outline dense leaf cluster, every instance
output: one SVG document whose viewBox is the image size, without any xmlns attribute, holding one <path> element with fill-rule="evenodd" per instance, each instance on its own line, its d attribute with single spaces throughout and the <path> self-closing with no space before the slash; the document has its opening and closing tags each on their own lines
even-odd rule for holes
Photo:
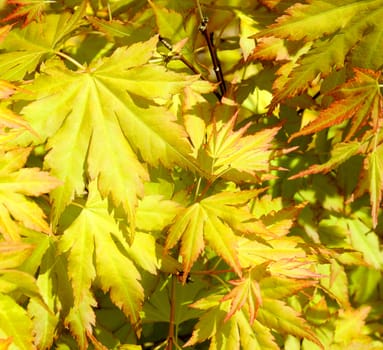
<svg viewBox="0 0 383 350">
<path fill-rule="evenodd" d="M 250 350 L 383 349 L 382 215 L 383 164 L 382 97 L 383 39 L 381 23 L 383 0 L 253 0 L 245 2 L 240 0 L 64 0 L 57 2 L 42 0 L 11 0 L 1 9 L 0 46 L 0 349 L 241 349 Z"/>
</svg>

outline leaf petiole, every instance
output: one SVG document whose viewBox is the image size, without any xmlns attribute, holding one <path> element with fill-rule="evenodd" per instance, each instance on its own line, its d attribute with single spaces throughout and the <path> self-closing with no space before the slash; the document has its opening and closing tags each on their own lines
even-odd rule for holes
<svg viewBox="0 0 383 350">
<path fill-rule="evenodd" d="M 73 64 L 80 69 L 85 71 L 86 69 L 86 67 L 81 64 L 73 58 L 66 54 L 60 51 L 56 51 L 55 54 L 65 59 Z"/>
</svg>

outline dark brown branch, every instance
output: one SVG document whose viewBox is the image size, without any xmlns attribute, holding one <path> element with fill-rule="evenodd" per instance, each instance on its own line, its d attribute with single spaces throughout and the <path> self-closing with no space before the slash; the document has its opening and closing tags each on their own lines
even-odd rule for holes
<svg viewBox="0 0 383 350">
<path fill-rule="evenodd" d="M 217 81 L 219 82 L 220 93 L 221 97 L 220 99 L 225 95 L 226 91 L 226 85 L 224 79 L 224 77 L 219 59 L 217 55 L 217 51 L 213 41 L 213 33 L 209 33 L 207 28 L 208 22 L 208 18 L 204 16 L 199 27 L 199 30 L 203 35 L 205 39 L 208 46 L 209 52 L 212 60 L 214 73 L 215 73 Z"/>
</svg>

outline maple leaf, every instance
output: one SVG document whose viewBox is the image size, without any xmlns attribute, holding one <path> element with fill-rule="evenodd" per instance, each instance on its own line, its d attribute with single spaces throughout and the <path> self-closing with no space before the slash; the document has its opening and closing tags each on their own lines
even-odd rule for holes
<svg viewBox="0 0 383 350">
<path fill-rule="evenodd" d="M 253 191 L 231 192 L 222 192 L 204 199 L 182 210 L 170 227 L 165 246 L 166 250 L 170 249 L 181 239 L 181 248 L 180 253 L 183 259 L 184 283 L 192 266 L 204 248 L 206 243 L 233 268 L 236 273 L 240 276 L 242 275 L 241 266 L 238 259 L 237 246 L 238 238 L 234 231 L 242 229 L 244 232 L 248 226 L 243 223 L 249 221 L 253 218 L 249 211 L 245 209 L 245 205 L 250 199 L 259 194 L 258 190 Z"/>
<path fill-rule="evenodd" d="M 92 334 L 92 327 L 95 322 L 95 316 L 93 308 L 96 302 L 90 288 L 97 275 L 102 291 L 110 293 L 111 300 L 129 317 L 134 328 L 139 332 L 139 314 L 143 301 L 144 294 L 143 289 L 139 282 L 140 274 L 129 256 L 121 252 L 114 240 L 126 247 L 125 239 L 117 223 L 108 211 L 108 202 L 102 199 L 98 191 L 96 181 L 89 184 L 89 195 L 85 207 L 69 228 L 65 231 L 60 240 L 59 251 L 68 253 L 68 273 L 73 289 L 74 303 L 66 320 L 75 336 L 85 345 L 86 341 L 85 333 Z"/>
<path fill-rule="evenodd" d="M 58 327 L 60 320 L 60 311 L 64 309 L 66 311 L 70 309 L 68 305 L 73 298 L 71 297 L 72 291 L 69 282 L 62 256 L 57 255 L 56 239 L 52 236 L 40 235 L 31 239 L 36 246 L 35 252 L 38 252 L 39 259 L 37 268 L 39 268 L 40 272 L 37 277 L 36 283 L 38 287 L 44 303 L 34 298 L 30 299 L 28 305 L 28 313 L 33 323 L 33 331 L 35 335 L 34 341 L 37 347 L 47 349 L 51 347 L 58 333 Z"/>
<path fill-rule="evenodd" d="M 186 133 L 181 125 L 177 123 L 175 116 L 163 107 L 155 104 L 152 99 L 166 100 L 197 80 L 199 77 L 168 72 L 165 68 L 147 63 L 156 48 L 157 36 L 148 41 L 117 49 L 112 56 L 90 66 L 88 71 L 79 73 L 70 71 L 55 61 L 45 67 L 43 75 L 36 79 L 30 89 L 36 92 L 37 99 L 23 109 L 23 113 L 32 126 L 41 136 L 40 142 L 48 139 L 49 152 L 45 159 L 45 166 L 51 169 L 53 174 L 64 181 L 64 185 L 52 193 L 54 204 L 54 225 L 66 206 L 73 198 L 75 194 L 80 194 L 85 190 L 84 174 L 86 169 L 91 179 L 99 178 L 98 184 L 103 195 L 110 195 L 116 207 L 122 205 L 133 225 L 137 197 L 143 196 L 143 181 L 149 180 L 147 171 L 139 160 L 139 153 L 150 165 L 157 166 L 160 162 L 168 167 L 177 164 L 189 168 L 194 168 L 194 163 L 190 156 L 191 150 Z M 68 142 L 73 145 L 70 151 L 67 147 Z"/>
<path fill-rule="evenodd" d="M 302 177 L 307 175 L 321 173 L 327 173 L 353 156 L 362 152 L 362 148 L 363 148 L 359 142 L 355 141 L 356 142 L 349 142 L 339 143 L 335 144 L 331 151 L 329 160 L 322 164 L 316 164 L 311 166 L 307 169 L 300 172 L 290 177 L 289 179 L 293 179 Z"/>
<path fill-rule="evenodd" d="M 378 119 L 383 116 L 382 107 L 383 102 L 380 90 L 379 82 L 380 72 L 374 72 L 369 70 L 354 68 L 355 77 L 354 77 L 328 94 L 334 97 L 335 101 L 326 109 L 320 111 L 319 116 L 313 121 L 307 125 L 301 130 L 291 135 L 290 140 L 299 136 L 311 134 L 340 123 L 346 120 L 350 120 L 351 126 L 345 139 L 348 140 L 362 127 L 369 123 L 372 127 L 373 131 L 376 131 L 378 126 Z"/>
<path fill-rule="evenodd" d="M 237 114 L 235 114 L 228 123 L 219 123 L 215 122 L 207 127 L 207 143 L 204 148 L 209 159 L 204 159 L 204 154 L 201 159 L 203 166 L 206 172 L 211 174 L 216 177 L 222 176 L 226 179 L 236 181 L 242 175 L 247 174 L 254 178 L 258 179 L 261 174 L 268 171 L 270 167 L 270 158 L 272 153 L 271 144 L 279 128 L 267 129 L 258 132 L 253 135 L 244 135 L 250 126 L 250 123 L 236 131 L 234 130 Z"/>
<path fill-rule="evenodd" d="M 162 195 L 148 195 L 143 198 L 139 203 L 137 208 L 137 212 L 136 225 L 138 229 L 145 231 L 152 231 L 156 230 L 161 231 L 171 223 L 182 208 L 180 204 L 174 201 L 169 200 L 165 200 Z"/>
<path fill-rule="evenodd" d="M 239 311 L 229 319 L 225 320 L 227 314 L 230 306 L 228 301 L 220 301 L 219 295 L 212 295 L 212 296 L 199 300 L 190 306 L 198 309 L 206 310 L 195 326 L 191 337 L 184 346 L 191 346 L 197 343 L 210 339 L 210 349 L 217 349 L 228 350 L 241 348 L 247 350 L 278 350 L 279 348 L 275 342 L 274 338 L 269 330 L 256 320 L 251 325 L 244 311 Z"/>
<path fill-rule="evenodd" d="M 285 14 L 277 19 L 276 23 L 272 24 L 269 29 L 263 30 L 262 36 L 274 36 L 296 40 L 304 39 L 308 41 L 321 37 L 325 34 L 333 33 L 345 27 L 358 15 L 369 8 L 367 3 L 355 1 L 347 1 L 340 4 L 335 1 L 315 0 L 307 4 L 297 3 L 287 9 Z M 374 4 L 375 9 L 378 4 Z"/>
<path fill-rule="evenodd" d="M 23 261 L 31 254 L 34 247 L 32 245 L 20 242 L 15 242 L 9 241 L 11 242 L 0 242 L 0 270 L 14 268 L 20 266 Z"/>
<path fill-rule="evenodd" d="M 231 300 L 231 306 L 229 311 L 226 316 L 225 321 L 229 319 L 239 310 L 246 304 L 249 315 L 250 324 L 253 324 L 255 320 L 257 311 L 262 304 L 262 299 L 260 286 L 258 280 L 262 278 L 262 276 L 265 272 L 265 266 L 261 266 L 254 268 L 250 269 L 246 276 L 239 280 L 230 281 L 235 287 L 231 290 L 229 294 L 225 295 L 222 299 L 222 301 Z"/>
<path fill-rule="evenodd" d="M 44 12 L 47 6 L 51 1 L 49 0 L 7 0 L 8 4 L 16 6 L 12 13 L 1 20 L 4 21 L 9 21 L 25 17 L 23 25 L 25 26 L 34 20 L 39 21 L 41 20 L 43 12 Z"/>
<path fill-rule="evenodd" d="M 258 218 L 263 223 L 269 234 L 265 236 L 275 238 L 285 236 L 289 233 L 300 212 L 303 208 L 305 204 L 295 205 L 297 206 L 284 207 L 281 197 L 272 198 L 269 194 L 255 199 L 252 212 L 254 216 Z"/>
<path fill-rule="evenodd" d="M 33 342 L 32 323 L 25 309 L 18 304 L 14 299 L 7 295 L 0 293 L 0 330 L 2 335 L 5 334 L 7 338 L 11 338 L 13 347 L 23 350 L 35 349 Z"/>
<path fill-rule="evenodd" d="M 1 168 L 0 173 L 0 231 L 7 240 L 20 240 L 18 223 L 26 227 L 47 233 L 52 232 L 45 220 L 45 215 L 38 205 L 25 196 L 39 196 L 50 191 L 62 183 L 49 174 L 37 168 L 21 168 L 24 166 L 31 149 L 26 147 L 25 149 L 16 149 L 4 152 L 0 152 L 1 156 L 0 164 Z"/>
<path fill-rule="evenodd" d="M 0 43 L 0 49 L 2 49 L 0 56 L 0 78 L 7 80 L 14 81 L 23 79 L 25 75 L 34 72 L 39 64 L 48 57 L 50 57 L 55 54 L 59 54 L 68 35 L 80 26 L 80 21 L 84 13 L 86 6 L 86 2 L 82 2 L 82 5 L 77 9 L 73 15 L 69 13 L 64 13 L 60 15 L 52 14 L 43 17 L 45 19 L 37 23 L 33 22 L 23 28 L 15 28 L 5 37 L 4 41 Z"/>
<path fill-rule="evenodd" d="M 26 131 L 28 131 L 35 135 L 35 133 L 28 123 L 21 117 L 13 112 L 9 109 L 2 106 L 0 106 L 0 149 L 4 151 L 14 148 L 14 145 L 12 145 L 12 142 Z"/>
<path fill-rule="evenodd" d="M 287 75 L 280 70 L 279 74 L 283 74 L 282 82 L 275 82 L 274 86 L 276 93 L 270 107 L 272 109 L 280 102 L 285 99 L 296 95 L 307 89 L 312 81 L 319 76 L 324 76 L 328 74 L 335 68 L 339 69 L 344 65 L 347 55 L 351 55 L 360 40 L 366 36 L 363 47 L 366 48 L 365 43 L 374 39 L 383 40 L 367 29 L 374 27 L 380 28 L 379 19 L 381 15 L 382 1 L 362 2 L 353 0 L 342 2 L 316 0 L 306 4 L 296 4 L 290 7 L 273 25 L 256 35 L 258 37 L 265 37 L 272 36 L 289 40 L 300 40 L 312 43 L 311 48 L 295 62 L 292 68 L 288 62 Z M 360 66 L 367 68 L 376 68 L 376 64 L 383 63 L 378 54 L 375 60 L 369 60 L 373 65 L 364 64 Z M 375 42 L 371 47 L 371 51 L 375 50 Z M 360 49 L 358 54 L 360 62 Z M 368 56 L 370 54 L 367 48 Z"/>
<path fill-rule="evenodd" d="M 334 342 L 342 345 L 349 344 L 353 344 L 353 341 L 356 340 L 361 341 L 360 336 L 365 337 L 367 336 L 359 333 L 364 327 L 368 316 L 371 311 L 371 306 L 363 306 L 358 309 L 340 310 L 339 318 L 337 319 L 335 323 Z"/>
<path fill-rule="evenodd" d="M 266 276 L 259 281 L 261 292 L 261 296 L 264 297 L 281 300 L 282 299 L 290 296 L 295 295 L 300 291 L 307 288 L 313 286 L 319 282 L 315 280 L 304 279 L 306 280 L 289 278 L 282 276 Z"/>
<path fill-rule="evenodd" d="M 276 330 L 281 333 L 291 334 L 301 338 L 306 338 L 318 345 L 322 350 L 324 348 L 320 341 L 304 319 L 300 317 L 299 313 L 289 306 L 287 306 L 285 302 L 275 299 L 263 298 L 263 304 L 258 310 L 257 320 L 268 327 Z"/>
</svg>

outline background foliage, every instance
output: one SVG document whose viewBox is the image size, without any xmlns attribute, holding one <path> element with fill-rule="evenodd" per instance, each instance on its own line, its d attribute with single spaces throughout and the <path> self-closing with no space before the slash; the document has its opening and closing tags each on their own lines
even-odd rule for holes
<svg viewBox="0 0 383 350">
<path fill-rule="evenodd" d="M 383 0 L 242 1 L 238 0 L 140 0 L 80 1 L 10 0 L 1 8 L 0 54 L 0 349 L 289 349 L 383 349 L 382 217 L 381 210 L 383 179 L 382 82 L 383 53 Z M 224 75 L 216 75 L 215 49 Z"/>
</svg>

